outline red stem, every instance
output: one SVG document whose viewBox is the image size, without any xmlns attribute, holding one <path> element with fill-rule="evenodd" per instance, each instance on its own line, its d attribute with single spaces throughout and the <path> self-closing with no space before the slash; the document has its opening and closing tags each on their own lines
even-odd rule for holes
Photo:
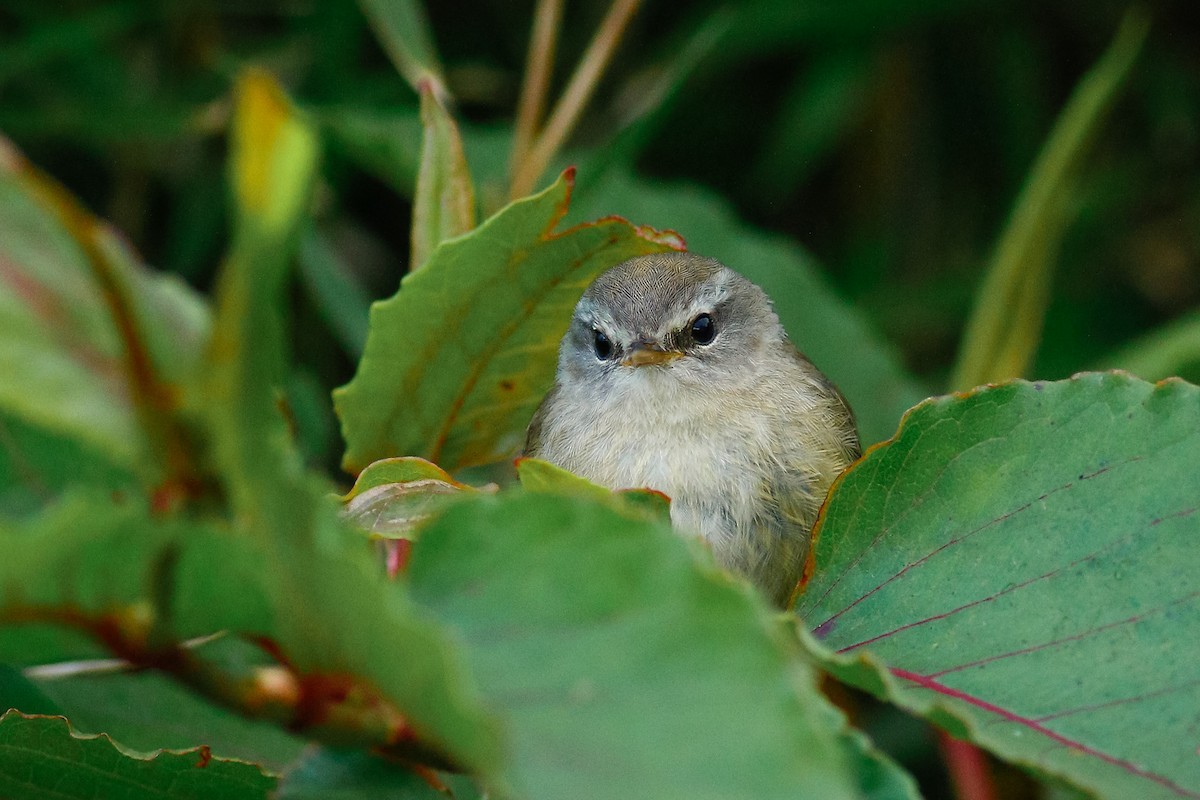
<svg viewBox="0 0 1200 800">
<path fill-rule="evenodd" d="M 996 800 L 997 795 L 985 754 L 971 743 L 957 739 L 942 731 L 937 731 L 938 743 L 951 780 L 955 797 L 959 800 Z"/>
</svg>

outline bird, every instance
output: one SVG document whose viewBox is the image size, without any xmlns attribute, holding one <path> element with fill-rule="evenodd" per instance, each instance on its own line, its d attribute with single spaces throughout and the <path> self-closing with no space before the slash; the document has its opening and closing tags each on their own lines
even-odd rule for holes
<svg viewBox="0 0 1200 800">
<path fill-rule="evenodd" d="M 834 479 L 861 455 L 861 448 L 853 412 L 837 387 L 792 344 L 764 290 L 717 260 L 683 251 L 630 258 L 600 274 L 581 295 L 560 345 L 554 385 L 540 403 L 527 429 L 523 455 L 542 459 L 610 489 L 651 488 L 669 496 L 671 525 L 678 531 L 704 538 L 720 566 L 751 581 L 778 607 L 785 608 L 800 579 L 818 511 Z"/>
</svg>

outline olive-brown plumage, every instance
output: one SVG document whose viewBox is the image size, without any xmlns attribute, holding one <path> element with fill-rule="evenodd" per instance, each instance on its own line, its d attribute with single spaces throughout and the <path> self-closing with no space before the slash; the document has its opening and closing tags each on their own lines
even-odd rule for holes
<svg viewBox="0 0 1200 800">
<path fill-rule="evenodd" d="M 633 258 L 601 274 L 580 299 L 560 349 L 556 382 L 529 424 L 525 451 L 610 488 L 650 487 L 669 495 L 674 527 L 704 537 L 721 565 L 752 580 L 778 605 L 785 605 L 799 578 L 816 514 L 834 478 L 860 454 L 852 412 L 834 385 L 790 343 L 763 290 L 718 262 L 685 252 Z"/>
</svg>

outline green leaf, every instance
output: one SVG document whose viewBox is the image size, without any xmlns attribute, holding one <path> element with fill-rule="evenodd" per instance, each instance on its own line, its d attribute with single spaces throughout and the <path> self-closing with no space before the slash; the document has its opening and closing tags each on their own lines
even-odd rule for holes
<svg viewBox="0 0 1200 800">
<path fill-rule="evenodd" d="M 1103 360 L 1102 367 L 1123 369 L 1148 380 L 1158 380 L 1174 376 L 1200 379 L 1200 311 L 1193 311 L 1131 342 Z"/>
<path fill-rule="evenodd" d="M 277 404 L 285 373 L 283 320 L 280 305 L 302 215 L 307 209 L 317 158 L 317 138 L 312 128 L 293 108 L 274 79 L 264 72 L 253 70 L 244 73 L 236 85 L 230 169 L 236 212 L 233 244 L 219 279 L 216 322 L 209 354 L 207 412 L 218 465 L 237 511 L 281 522 L 289 515 L 269 505 L 283 489 L 280 476 L 298 476 L 300 462 Z"/>
<path fill-rule="evenodd" d="M 469 232 L 476 225 L 474 190 L 457 125 L 430 84 L 426 82 L 419 85 L 423 134 L 420 166 L 416 182 L 411 233 L 410 271 L 423 267 L 440 242 Z"/>
<path fill-rule="evenodd" d="M 344 502 L 350 501 L 373 489 L 390 484 L 401 484 L 423 482 L 438 482 L 457 489 L 469 489 L 473 488 L 457 481 L 437 465 L 424 459 L 415 457 L 398 457 L 380 460 L 371 464 L 359 474 L 350 492 L 342 498 Z"/>
<path fill-rule="evenodd" d="M 81 736 L 74 733 L 65 718 L 28 716 L 10 710 L 0 717 L 0 795 L 28 800 L 75 798 L 90 800 L 100 797 L 110 800 L 160 798 L 167 800 L 237 800 L 266 797 L 276 782 L 252 764 L 215 758 L 204 747 L 177 752 L 161 751 L 143 755 L 118 748 L 107 736 Z"/>
<path fill-rule="evenodd" d="M 249 719 L 207 701 L 160 673 L 141 671 L 34 679 L 35 687 L 59 706 L 56 712 L 70 719 L 75 730 L 82 733 L 104 733 L 125 747 L 147 751 L 159 748 L 178 750 L 206 745 L 216 757 L 238 759 L 255 763 L 276 773 L 297 757 L 308 742 L 265 720 Z M 17 706 L 28 714 L 38 710 Z"/>
<path fill-rule="evenodd" d="M 36 685 L 26 678 L 20 669 L 0 662 L 0 710 L 8 710 L 15 709 L 27 714 L 38 714 L 61 715 L 63 710 Z"/>
<path fill-rule="evenodd" d="M 465 493 L 477 492 L 476 488 L 459 482 L 432 463 L 419 458 L 405 457 L 382 460 L 369 465 L 358 477 L 351 491 L 342 498 L 344 504 L 343 515 L 362 530 L 389 539 L 415 539 L 416 529 L 449 502 Z"/>
<path fill-rule="evenodd" d="M 208 314 L 201 300 L 178 280 L 149 273 L 113 230 L 87 212 L 58 185 L 27 163 L 6 140 L 0 139 L 0 374 L 0 417 L 11 420 L 18 440 L 26 435 L 58 451 L 54 459 L 23 442 L 0 436 L 0 470 L 27 471 L 24 482 L 54 485 L 74 471 L 99 472 L 111 478 L 133 472 L 146 487 L 155 488 L 168 481 L 182 486 L 194 481 L 192 458 L 179 415 L 194 398 L 192 390 L 208 330 Z"/>
<path fill-rule="evenodd" d="M 967 326 L 950 385 L 952 389 L 964 390 L 977 385 L 1023 376 L 1032 360 L 1041 337 L 1051 281 L 1062 236 L 1072 218 L 1070 201 L 1080 168 L 1099 129 L 1140 52 L 1150 25 L 1144 10 L 1136 7 L 1128 11 L 1111 46 L 1079 83 L 1050 134 L 998 242 Z"/>
<path fill-rule="evenodd" d="M 135 662 L 162 667 L 220 703 L 291 726 L 315 738 L 364 746 L 397 743 L 390 737 L 402 735 L 418 754 L 439 756 L 491 776 L 497 768 L 500 744 L 493 719 L 482 710 L 472 684 L 448 638 L 410 602 L 403 585 L 387 581 L 358 538 L 339 527 L 333 500 L 311 509 L 312 492 L 295 494 L 296 519 L 309 527 L 291 550 L 198 522 L 153 518 L 143 509 L 96 498 L 77 497 L 26 523 L 0 525 L 0 625 L 44 619 L 86 630 Z M 206 651 L 179 650 L 178 643 L 222 629 L 251 642 L 267 642 L 287 659 L 297 689 L 272 691 L 275 681 L 255 663 L 216 665 Z"/>
<path fill-rule="evenodd" d="M 416 91 L 422 82 L 433 81 L 439 94 L 445 97 L 445 83 L 435 47 L 433 33 L 420 0 L 359 0 L 359 5 L 383 47 L 396 68 Z"/>
<path fill-rule="evenodd" d="M 928 401 L 912 411 L 894 440 L 872 451 L 834 486 L 815 539 L 812 577 L 796 609 L 817 638 L 828 668 L 841 678 L 892 700 L 1017 763 L 1069 780 L 1106 798 L 1200 797 L 1200 761 L 1196 757 L 1195 721 L 1200 718 L 1200 639 L 1190 633 L 1200 628 L 1200 547 L 1200 388 L 1176 380 L 1152 385 L 1120 374 L 1089 374 L 1057 383 L 1016 383 Z"/>
<path fill-rule="evenodd" d="M 0 516 L 18 516 L 34 511 L 72 485 L 80 483 L 113 491 L 128 489 L 137 485 L 133 466 L 122 468 L 103 454 L 66 435 L 57 435 L 8 414 L 0 413 Z"/>
<path fill-rule="evenodd" d="M 470 682 L 443 632 L 414 611 L 401 586 L 387 581 L 354 530 L 340 518 L 323 482 L 303 471 L 274 401 L 285 363 L 281 312 L 289 251 L 306 205 L 317 154 L 313 129 L 295 113 L 272 78 L 253 71 L 240 80 L 235 114 L 232 171 L 238 214 L 233 252 L 221 277 L 217 334 L 211 354 L 212 392 L 210 423 L 221 470 L 248 553 L 242 559 L 194 544 L 178 557 L 177 582 L 170 606 L 176 640 L 222 628 L 272 639 L 302 676 L 314 673 L 331 686 L 315 681 L 318 725 L 328 739 L 360 744 L 411 746 L 410 757 L 444 759 L 487 773 L 499 760 L 499 740 L 491 719 L 480 709 Z M 243 587 L 248 597 L 223 600 L 229 586 Z M 232 620 L 215 621 L 213 608 L 223 610 Z M 234 696 L 231 703 L 246 704 L 246 697 Z"/>
<path fill-rule="evenodd" d="M 591 280 L 603 270 L 633 256 L 662 251 L 676 244 L 675 236 L 610 218 L 554 232 L 567 207 L 572 177 L 569 172 L 546 191 L 510 205 L 468 235 L 441 245 L 424 268 L 405 277 L 398 294 L 373 306 L 367 348 L 353 381 L 335 392 L 335 404 L 347 444 L 344 467 L 355 474 L 376 459 L 399 455 L 417 455 L 451 469 L 498 460 L 517 451 L 534 408 L 552 384 L 558 343 L 568 324 L 573 305 Z"/>
<path fill-rule="evenodd" d="M 355 800 L 359 798 L 371 798 L 375 800 L 446 800 L 446 795 L 438 791 L 416 774 L 363 751 L 320 748 L 311 751 L 289 769 L 282 778 L 275 796 L 278 800 Z"/>
<path fill-rule="evenodd" d="M 535 458 L 524 457 L 517 460 L 518 474 L 522 487 L 529 491 L 581 498 L 604 503 L 627 515 L 664 521 L 669 519 L 670 498 L 660 492 L 649 488 L 627 489 L 614 491 L 589 481 L 547 461 Z"/>
<path fill-rule="evenodd" d="M 762 287 L 770 296 L 785 328 L 798 348 L 807 354 L 841 389 L 854 409 L 864 445 L 878 441 L 893 433 L 903 412 L 928 394 L 906 371 L 895 351 L 883 341 L 866 319 L 835 293 L 809 255 L 793 243 L 748 227 L 737 219 L 725 200 L 694 186 L 664 186 L 661 181 L 642 180 L 614 168 L 603 177 L 580 191 L 572 216 L 619 214 L 629 219 L 679 231 L 691 251 L 718 259 Z"/>
<path fill-rule="evenodd" d="M 717 570 L 698 542 L 684 540 L 665 523 L 629 519 L 602 505 L 547 495 L 515 493 L 456 505 L 424 529 L 408 569 L 414 598 L 458 632 L 488 703 L 501 714 L 509 735 L 510 755 L 503 792 L 530 800 L 567 797 L 622 798 L 653 796 L 659 800 L 742 797 L 832 800 L 858 796 L 836 737 L 838 729 L 792 639 L 749 587 Z"/>
</svg>

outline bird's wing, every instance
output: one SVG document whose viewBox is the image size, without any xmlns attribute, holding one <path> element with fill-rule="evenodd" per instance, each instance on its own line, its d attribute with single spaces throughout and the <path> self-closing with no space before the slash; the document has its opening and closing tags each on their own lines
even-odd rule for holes
<svg viewBox="0 0 1200 800">
<path fill-rule="evenodd" d="M 822 386 L 830 400 L 832 422 L 844 446 L 843 450 L 848 464 L 858 459 L 861 455 L 861 446 L 855 416 L 852 408 L 838 387 L 803 354 L 793 347 L 791 351 L 797 361 L 808 375 Z"/>
<path fill-rule="evenodd" d="M 534 414 L 527 428 L 525 444 L 522 452 L 523 456 L 538 456 L 541 450 L 541 436 L 547 410 L 553 402 L 559 390 L 557 382 L 543 399 Z"/>
</svg>

